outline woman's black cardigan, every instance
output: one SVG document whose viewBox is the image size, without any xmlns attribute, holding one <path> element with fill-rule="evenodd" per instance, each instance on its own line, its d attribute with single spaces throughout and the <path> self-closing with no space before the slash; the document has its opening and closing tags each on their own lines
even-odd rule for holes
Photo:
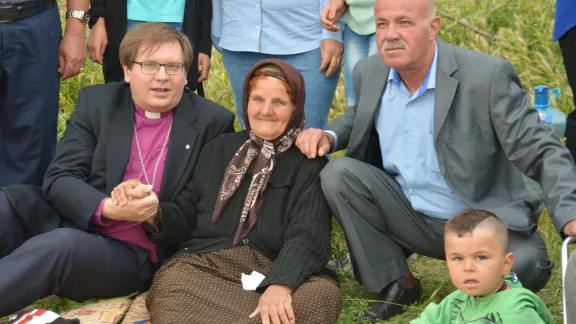
<svg viewBox="0 0 576 324">
<path fill-rule="evenodd" d="M 268 285 L 275 284 L 287 285 L 295 289 L 310 275 L 323 272 L 331 254 L 331 215 L 320 186 L 319 174 L 328 161 L 325 157 L 309 160 L 294 146 L 281 155 L 277 160 L 263 197 L 263 202 L 259 210 L 256 224 L 245 239 L 237 245 L 248 245 L 274 261 L 272 269 L 258 288 L 262 292 Z M 234 154 L 247 139 L 245 132 L 222 135 L 206 146 L 198 161 L 193 179 L 174 203 L 161 203 L 163 228 L 159 240 L 161 246 L 169 250 L 178 245 L 178 253 L 207 253 L 233 247 L 233 240 L 239 221 L 242 208 L 249 186 L 251 174 L 247 173 L 238 190 L 222 211 L 222 218 L 213 225 L 212 217 L 217 197 L 226 169 Z"/>
</svg>

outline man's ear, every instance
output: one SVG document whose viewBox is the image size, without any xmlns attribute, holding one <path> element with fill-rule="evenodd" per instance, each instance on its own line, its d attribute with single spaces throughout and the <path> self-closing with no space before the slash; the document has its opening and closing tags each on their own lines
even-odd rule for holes
<svg viewBox="0 0 576 324">
<path fill-rule="evenodd" d="M 430 40 L 435 39 L 438 34 L 440 30 L 441 25 L 441 21 L 439 17 L 435 16 L 437 17 L 432 18 L 431 22 L 430 23 L 431 31 Z"/>
<path fill-rule="evenodd" d="M 130 68 L 127 68 L 129 67 L 125 65 L 121 66 L 123 67 L 124 75 L 124 79 L 126 83 L 130 83 L 131 75 L 132 72 Z"/>
</svg>

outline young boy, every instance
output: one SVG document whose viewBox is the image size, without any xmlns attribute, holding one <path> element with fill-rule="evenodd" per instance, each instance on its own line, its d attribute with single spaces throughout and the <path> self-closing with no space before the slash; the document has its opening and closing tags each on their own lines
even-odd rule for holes
<svg viewBox="0 0 576 324">
<path fill-rule="evenodd" d="M 439 305 L 431 303 L 417 320 L 412 320 L 411 324 L 439 323 L 437 324 L 465 324 L 552 323 L 552 316 L 540 298 L 530 291 L 522 287 L 514 274 L 510 274 L 514 261 L 514 254 L 508 251 L 508 230 L 502 221 L 490 212 L 479 210 L 470 210 L 457 215 L 447 222 L 445 230 L 445 251 L 448 268 L 453 284 L 459 289 L 446 297 Z"/>
</svg>

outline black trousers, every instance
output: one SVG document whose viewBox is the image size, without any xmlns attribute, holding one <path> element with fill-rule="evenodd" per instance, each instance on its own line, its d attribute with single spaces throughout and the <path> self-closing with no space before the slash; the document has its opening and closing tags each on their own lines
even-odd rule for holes
<svg viewBox="0 0 576 324">
<path fill-rule="evenodd" d="M 368 292 L 379 292 L 392 282 L 410 272 L 406 259 L 406 251 L 420 254 L 439 259 L 445 259 L 444 246 L 444 228 L 447 220 L 436 219 L 415 211 L 395 179 L 382 170 L 363 162 L 347 157 L 339 157 L 331 161 L 323 170 L 320 176 L 323 193 L 333 214 L 344 230 L 356 278 Z M 516 273 L 523 286 L 534 291 L 542 289 L 549 280 L 553 264 L 548 258 L 546 245 L 537 231 L 529 237 L 509 230 L 509 239 L 510 251 L 514 253 L 516 258 L 512 271 Z"/>
<path fill-rule="evenodd" d="M 560 38 L 559 43 L 562 54 L 568 80 L 570 86 L 574 95 L 574 106 L 576 107 L 576 26 Z M 576 108 L 568 115 L 567 121 L 565 138 L 566 136 L 566 145 L 570 151 L 574 159 L 576 160 Z"/>
<path fill-rule="evenodd" d="M 134 292 L 146 290 L 151 282 L 155 266 L 150 262 L 146 250 L 115 239 L 70 228 L 60 228 L 44 234 L 33 236 L 16 215 L 9 204 L 4 191 L 0 191 L 0 318 L 11 314 L 27 306 L 37 300 L 52 295 L 56 295 L 78 301 L 94 298 L 108 298 L 124 296 Z"/>
</svg>

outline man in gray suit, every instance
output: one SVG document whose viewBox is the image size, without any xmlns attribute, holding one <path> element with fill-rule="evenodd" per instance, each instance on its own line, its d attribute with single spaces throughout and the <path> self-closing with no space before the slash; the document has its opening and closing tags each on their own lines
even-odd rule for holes
<svg viewBox="0 0 576 324">
<path fill-rule="evenodd" d="M 446 220 L 466 209 L 483 209 L 491 211 L 503 219 L 510 231 L 510 250 L 516 254 L 515 272 L 525 287 L 537 292 L 548 282 L 553 264 L 548 258 L 546 246 L 536 229 L 542 207 L 540 198 L 525 187 L 520 171 L 539 182 L 542 188 L 542 195 L 556 229 L 562 235 L 576 235 L 576 171 L 570 153 L 546 126 L 539 124 L 538 112 L 529 107 L 530 96 L 523 90 L 514 68 L 507 60 L 449 45 L 437 38 L 441 20 L 434 15 L 433 0 L 377 0 L 375 10 L 379 54 L 362 60 L 355 67 L 353 76 L 357 102 L 328 126 L 327 130 L 309 129 L 301 133 L 295 144 L 310 158 L 347 148 L 346 157 L 336 158 L 328 164 L 321 175 L 323 191 L 335 216 L 345 231 L 356 278 L 370 292 L 377 292 L 380 302 L 371 304 L 368 317 L 386 319 L 403 311 L 399 305 L 411 304 L 421 297 L 420 284 L 410 273 L 405 256 L 414 253 L 444 259 L 443 234 Z"/>
</svg>

